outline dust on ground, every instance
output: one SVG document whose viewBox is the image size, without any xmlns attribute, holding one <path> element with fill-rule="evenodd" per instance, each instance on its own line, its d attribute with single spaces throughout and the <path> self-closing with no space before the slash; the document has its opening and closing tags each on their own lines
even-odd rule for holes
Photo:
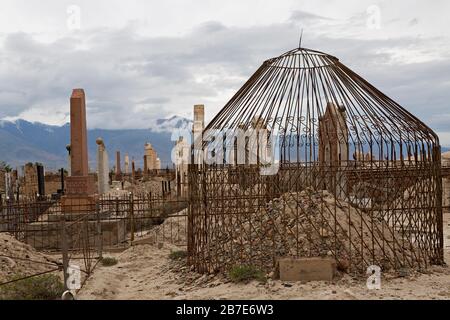
<svg viewBox="0 0 450 320">
<path fill-rule="evenodd" d="M 415 272 L 382 274 L 381 290 L 371 290 L 367 289 L 365 278 L 342 275 L 332 282 L 314 281 L 306 283 L 296 282 L 285 282 L 278 280 L 268 280 L 265 284 L 254 281 L 246 284 L 235 284 L 223 276 L 205 275 L 194 273 L 183 261 L 175 261 L 169 258 L 170 252 L 185 249 L 165 242 L 162 247 L 156 244 L 143 244 L 134 246 L 121 253 L 112 253 L 104 255 L 113 256 L 118 260 L 118 265 L 107 267 L 99 265 L 78 294 L 77 299 L 129 299 L 133 300 L 144 299 L 329 299 L 333 300 L 348 299 L 445 299 L 450 300 L 450 268 L 446 266 L 433 266 L 422 273 Z M 445 254 L 447 263 L 450 263 L 450 232 L 449 228 L 450 218 L 446 213 L 445 220 Z"/>
<path fill-rule="evenodd" d="M 236 284 L 221 276 L 203 275 L 190 271 L 188 266 L 181 262 L 172 261 L 169 257 L 171 251 L 180 250 L 180 247 L 165 244 L 162 249 L 155 245 L 144 244 L 131 247 L 122 253 L 110 254 L 118 259 L 118 264 L 110 267 L 98 266 L 94 273 L 78 294 L 78 299 L 255 299 L 450 299 L 450 267 L 432 266 L 426 273 L 390 274 L 382 278 L 382 286 L 380 290 L 367 290 L 365 279 L 345 275 L 333 282 L 314 281 L 306 283 L 294 282 L 285 282 L 278 280 L 269 280 L 265 283 L 253 282 L 246 284 Z"/>
<path fill-rule="evenodd" d="M 10 279 L 18 275 L 26 276 L 48 271 L 58 268 L 58 259 L 46 254 L 38 252 L 31 246 L 15 239 L 13 235 L 8 233 L 0 233 L 0 283 Z"/>
</svg>

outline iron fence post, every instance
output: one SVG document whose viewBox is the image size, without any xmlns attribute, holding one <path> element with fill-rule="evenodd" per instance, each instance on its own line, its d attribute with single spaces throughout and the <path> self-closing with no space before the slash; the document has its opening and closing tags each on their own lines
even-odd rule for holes
<svg viewBox="0 0 450 320">
<path fill-rule="evenodd" d="M 130 205 L 130 212 L 129 210 L 130 218 L 130 228 L 131 238 L 130 236 L 131 244 L 132 244 L 134 240 L 134 233 L 135 229 L 134 222 L 134 206 L 133 199 L 133 195 L 131 192 L 129 201 Z"/>
<path fill-rule="evenodd" d="M 102 259 L 103 243 L 103 238 L 101 221 L 100 212 L 100 205 L 98 201 L 96 204 L 97 225 L 97 245 L 98 255 L 99 259 Z"/>
<path fill-rule="evenodd" d="M 68 289 L 67 283 L 68 279 L 68 268 L 69 264 L 68 249 L 67 238 L 65 221 L 65 217 L 63 215 L 61 222 L 61 245 L 62 255 L 64 283 L 64 290 L 67 291 Z"/>
</svg>

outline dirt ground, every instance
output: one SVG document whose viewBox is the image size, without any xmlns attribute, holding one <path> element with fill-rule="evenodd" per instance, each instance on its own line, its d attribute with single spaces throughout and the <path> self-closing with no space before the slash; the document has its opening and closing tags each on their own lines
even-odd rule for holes
<svg viewBox="0 0 450 320">
<path fill-rule="evenodd" d="M 38 252 L 31 246 L 15 239 L 13 235 L 6 233 L 0 233 L 0 283 L 6 281 L 15 276 L 27 276 L 39 273 L 53 270 L 58 268 L 58 258 L 54 257 Z"/>
<path fill-rule="evenodd" d="M 207 276 L 190 272 L 188 267 L 169 258 L 170 252 L 182 249 L 171 244 L 166 244 L 161 248 L 155 245 L 144 244 L 134 246 L 121 253 L 112 253 L 104 255 L 117 257 L 118 264 L 110 267 L 98 266 L 92 275 L 77 295 L 77 299 L 235 299 L 376 299 L 445 299 L 450 300 L 450 267 L 433 266 L 424 273 L 394 274 L 383 274 L 380 290 L 369 290 L 366 286 L 366 278 L 356 278 L 346 275 L 332 282 L 325 282 L 317 281 L 305 283 L 295 282 L 283 282 L 279 280 L 269 280 L 264 284 L 255 281 L 247 284 L 235 284 L 224 278 L 216 276 Z M 450 264 L 450 214 L 445 214 L 445 253 L 447 264 Z"/>
</svg>

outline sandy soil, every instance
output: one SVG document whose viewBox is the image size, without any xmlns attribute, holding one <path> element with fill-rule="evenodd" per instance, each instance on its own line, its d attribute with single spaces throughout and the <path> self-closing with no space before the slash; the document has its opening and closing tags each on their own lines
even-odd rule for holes
<svg viewBox="0 0 450 320">
<path fill-rule="evenodd" d="M 59 268 L 57 264 L 59 262 L 57 258 L 38 252 L 32 247 L 15 239 L 10 233 L 0 233 L 0 283 L 8 280 L 12 277 L 21 276 L 26 276 L 48 271 Z"/>
<path fill-rule="evenodd" d="M 366 278 L 353 278 L 347 274 L 332 282 L 313 282 L 305 283 L 270 280 L 264 284 L 253 282 L 246 284 L 235 284 L 224 278 L 213 276 L 207 276 L 194 273 L 182 262 L 173 261 L 168 257 L 171 251 L 181 250 L 180 248 L 166 243 L 161 249 L 157 245 L 143 244 L 133 247 L 121 253 L 112 253 L 108 255 L 118 258 L 118 264 L 110 267 L 98 266 L 95 272 L 78 294 L 78 299 L 377 299 L 450 299 L 450 267 L 434 266 L 428 269 L 426 273 L 392 274 L 383 274 L 380 290 L 369 290 L 366 286 Z M 446 236 L 445 261 L 450 262 L 450 238 L 449 215 L 445 215 Z"/>
</svg>

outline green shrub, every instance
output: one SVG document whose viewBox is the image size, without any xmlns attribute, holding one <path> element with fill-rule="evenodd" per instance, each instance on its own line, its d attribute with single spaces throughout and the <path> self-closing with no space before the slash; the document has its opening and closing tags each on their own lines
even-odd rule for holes
<svg viewBox="0 0 450 320">
<path fill-rule="evenodd" d="M 187 252 L 183 250 L 179 250 L 177 251 L 173 251 L 169 254 L 169 258 L 172 260 L 181 260 L 186 258 L 187 256 Z"/>
<path fill-rule="evenodd" d="M 242 266 L 235 266 L 230 269 L 229 273 L 229 277 L 233 282 L 238 283 L 244 282 L 246 283 L 251 281 L 252 280 L 256 280 L 260 282 L 266 282 L 266 278 L 264 272 L 257 268 L 257 267 L 250 265 L 244 265 Z"/>
<path fill-rule="evenodd" d="M 62 281 L 57 275 L 51 274 L 46 274 L 42 275 L 20 280 L 1 286 L 0 287 L 0 300 L 52 300 L 59 299 L 64 291 L 64 286 Z M 11 280 L 23 278 L 23 275 L 15 275 Z"/>
<path fill-rule="evenodd" d="M 105 266 L 112 266 L 117 264 L 118 262 L 116 258 L 112 257 L 103 257 L 101 260 L 102 265 Z"/>
</svg>

